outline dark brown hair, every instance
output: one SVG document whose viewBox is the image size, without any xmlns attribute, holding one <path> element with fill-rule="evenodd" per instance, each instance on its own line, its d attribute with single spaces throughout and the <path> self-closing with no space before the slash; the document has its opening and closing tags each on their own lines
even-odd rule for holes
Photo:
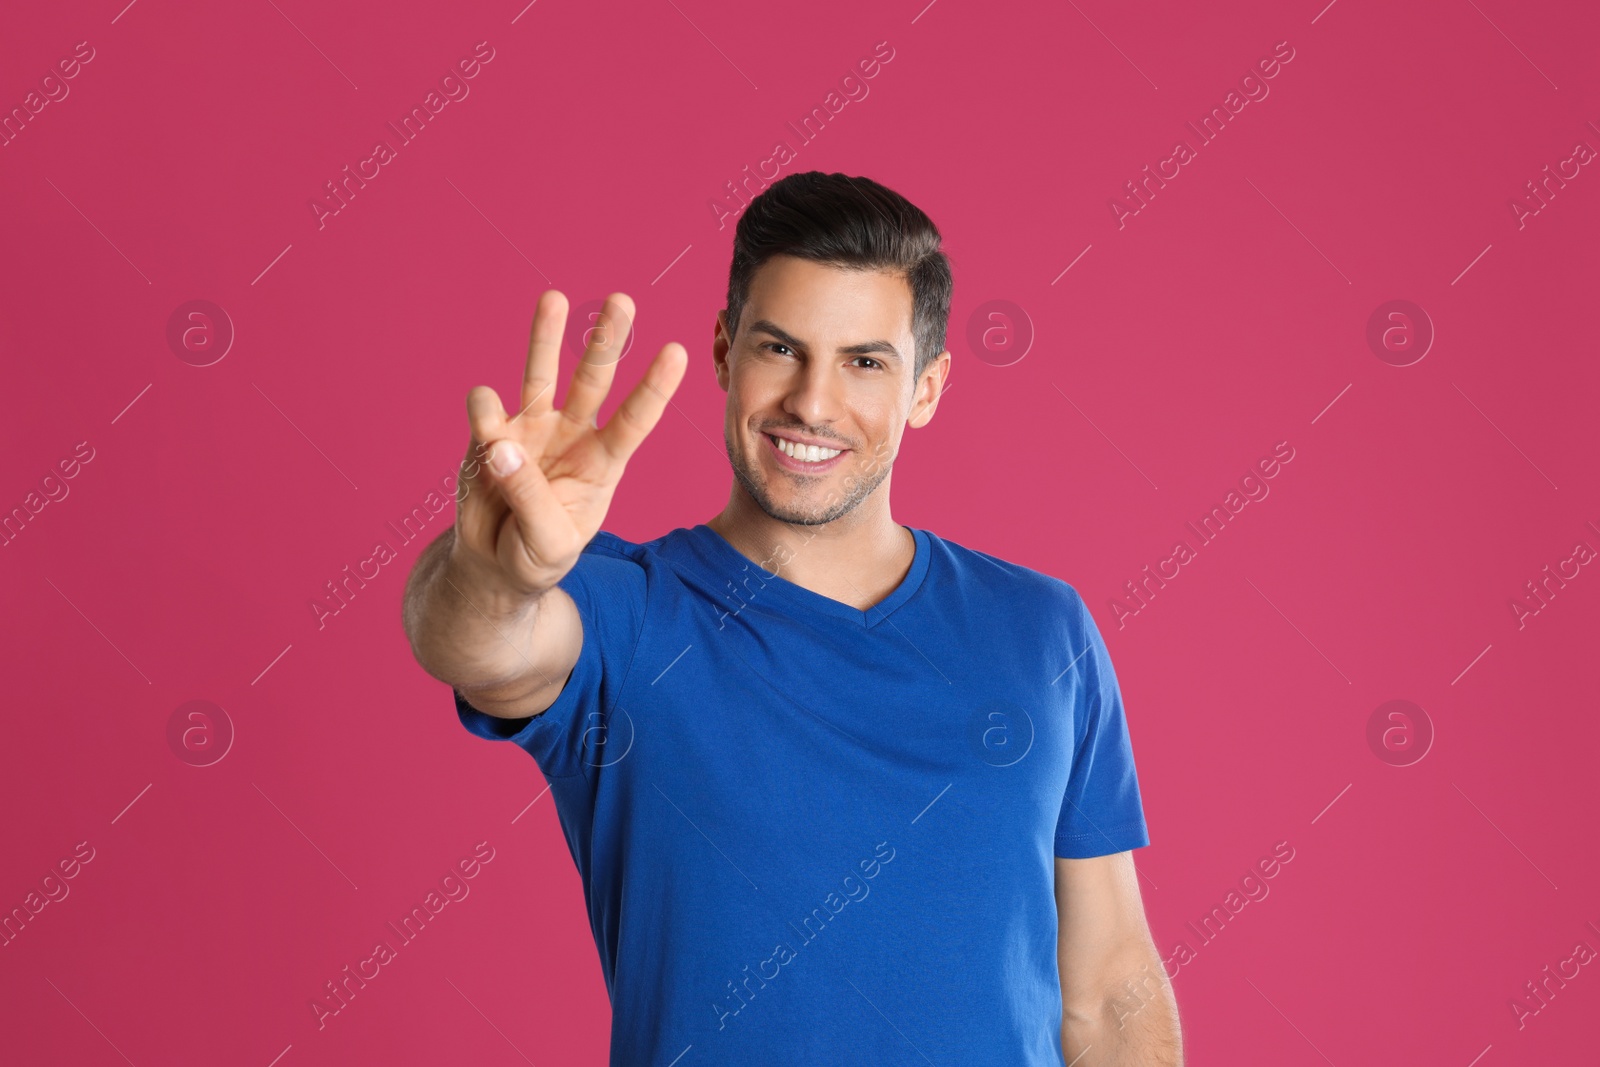
<svg viewBox="0 0 1600 1067">
<path fill-rule="evenodd" d="M 727 296 L 727 319 L 730 338 L 735 336 L 754 272 L 773 255 L 788 255 L 846 269 L 895 271 L 907 279 L 913 296 L 914 382 L 945 345 L 953 283 L 949 260 L 941 248 L 941 235 L 929 217 L 904 197 L 869 178 L 811 171 L 785 176 L 752 200 L 736 224 Z"/>
</svg>

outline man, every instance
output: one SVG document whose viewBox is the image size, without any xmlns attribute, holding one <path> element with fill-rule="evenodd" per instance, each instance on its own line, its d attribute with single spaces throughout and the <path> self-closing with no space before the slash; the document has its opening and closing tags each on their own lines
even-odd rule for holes
<svg viewBox="0 0 1600 1067">
<path fill-rule="evenodd" d="M 786 176 L 753 201 L 737 224 L 727 301 L 716 322 L 711 358 L 726 399 L 724 437 L 734 476 L 728 505 L 709 522 L 636 544 L 599 529 L 628 459 L 657 422 L 687 367 L 684 347 L 669 342 L 604 428 L 596 423 L 634 314 L 630 299 L 611 294 L 559 410 L 552 401 L 567 302 L 552 290 L 538 300 L 519 411 L 510 416 L 487 386 L 467 396 L 472 435 L 455 526 L 424 550 L 407 584 L 406 629 L 419 664 L 452 687 L 466 729 L 528 750 L 546 777 L 580 877 L 613 1011 L 612 1065 L 723 1064 L 1178 1065 L 1177 1012 L 1145 919 L 1130 850 L 1149 844 L 1120 693 L 1106 647 L 1080 596 L 1066 582 L 893 522 L 889 478 L 904 429 L 931 421 L 952 360 L 944 345 L 952 282 L 937 228 L 906 199 L 869 179 L 814 172 Z"/>
</svg>

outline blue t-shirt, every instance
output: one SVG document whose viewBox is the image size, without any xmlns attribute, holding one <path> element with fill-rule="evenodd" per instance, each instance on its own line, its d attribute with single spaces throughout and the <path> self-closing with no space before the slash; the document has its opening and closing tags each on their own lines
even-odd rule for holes
<svg viewBox="0 0 1600 1067">
<path fill-rule="evenodd" d="M 874 1063 L 1059 1067 L 1063 1064 L 1054 860 L 1111 854 L 1149 844 L 1120 691 L 1106 646 L 1080 596 L 1067 582 L 914 529 L 915 559 L 899 587 L 865 612 L 770 574 L 703 523 L 637 545 L 602 530 L 560 584 L 574 598 L 585 628 L 580 656 L 559 698 L 540 716 L 503 720 L 475 710 L 455 693 L 460 722 L 477 736 L 516 742 L 542 769 L 580 876 L 613 1012 L 612 1067 Z"/>
</svg>

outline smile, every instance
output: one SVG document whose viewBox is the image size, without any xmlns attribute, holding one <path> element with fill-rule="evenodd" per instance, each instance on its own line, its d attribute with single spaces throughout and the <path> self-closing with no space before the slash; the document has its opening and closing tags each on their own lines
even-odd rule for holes
<svg viewBox="0 0 1600 1067">
<path fill-rule="evenodd" d="M 768 434 L 763 434 L 781 465 L 788 469 L 813 473 L 828 469 L 847 451 L 810 445 L 802 445 Z"/>
</svg>

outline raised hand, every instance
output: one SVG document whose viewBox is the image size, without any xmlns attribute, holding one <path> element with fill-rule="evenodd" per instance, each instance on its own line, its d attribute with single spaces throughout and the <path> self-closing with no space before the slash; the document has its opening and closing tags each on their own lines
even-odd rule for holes
<svg viewBox="0 0 1600 1067">
<path fill-rule="evenodd" d="M 598 426 L 597 413 L 610 388 L 633 319 L 634 305 L 624 293 L 612 293 L 606 300 L 582 358 L 574 369 L 563 408 L 553 406 L 560 348 L 568 311 L 567 299 L 553 288 L 541 294 L 534 317 L 518 412 L 509 415 L 492 387 L 476 386 L 466 397 L 472 435 L 457 497 L 456 534 L 450 561 L 473 577 L 473 586 L 512 602 L 541 594 L 558 582 L 575 564 L 583 548 L 600 528 L 629 458 L 656 424 L 686 371 L 687 351 L 676 342 L 663 345 L 642 379 L 602 428 Z"/>
</svg>

